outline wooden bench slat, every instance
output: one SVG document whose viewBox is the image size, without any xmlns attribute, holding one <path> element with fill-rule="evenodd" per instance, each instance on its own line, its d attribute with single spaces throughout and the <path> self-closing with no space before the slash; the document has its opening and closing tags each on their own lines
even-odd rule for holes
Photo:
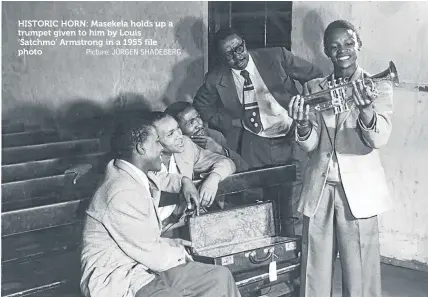
<svg viewBox="0 0 428 297">
<path fill-rule="evenodd" d="M 24 131 L 24 124 L 22 123 L 9 123 L 11 124 L 2 125 L 2 134 L 6 134 L 22 132 Z"/>
<path fill-rule="evenodd" d="M 13 133 L 2 135 L 2 147 L 4 148 L 9 147 L 13 147 L 31 145 L 46 143 L 50 143 L 54 142 L 59 141 L 59 137 L 58 133 L 54 130 L 39 130 L 41 131 L 27 132 L 23 132 Z"/>
<path fill-rule="evenodd" d="M 87 163 L 100 170 L 104 170 L 104 168 L 107 163 L 108 153 L 100 152 L 101 153 L 96 153 L 59 158 L 35 161 L 6 165 L 2 166 L 2 183 L 24 180 L 57 175 L 61 174 L 74 165 L 78 164 Z"/>
<path fill-rule="evenodd" d="M 2 193 L 2 203 L 6 203 L 16 201 L 29 199 L 33 197 L 37 197 L 50 195 L 54 193 L 59 193 L 63 192 L 66 184 L 72 183 L 74 176 L 73 174 L 64 174 L 60 175 L 40 178 L 29 180 L 13 182 L 9 183 L 5 183 L 1 185 Z"/>
<path fill-rule="evenodd" d="M 2 267 L 2 296 L 13 296 L 18 293 L 21 292 L 37 291 L 37 288 L 49 287 L 57 283 L 64 283 L 72 277 L 80 278 L 80 253 L 79 249 L 69 251 L 51 254 L 47 256 L 18 263 L 17 262 L 5 263 Z"/>
<path fill-rule="evenodd" d="M 99 150 L 100 144 L 99 139 L 84 139 L 82 140 L 77 140 L 69 141 L 25 146 L 21 147 L 5 148 L 2 151 L 2 160 L 3 164 L 8 164 L 23 163 L 23 162 L 49 159 L 74 155 L 79 155 L 97 152 Z"/>
<path fill-rule="evenodd" d="M 2 210 L 3 213 L 13 211 L 19 210 L 52 204 L 58 203 L 66 201 L 75 200 L 79 198 L 77 197 L 71 196 L 67 197 L 57 196 L 53 195 L 55 196 L 50 196 L 36 197 L 25 200 L 14 201 L 8 202 L 4 202 L 1 204 Z"/>
<path fill-rule="evenodd" d="M 31 295 L 31 297 L 83 297 L 83 296 L 80 291 L 79 283 L 77 281 L 73 282 L 68 282 L 48 289 L 42 290 Z"/>
<path fill-rule="evenodd" d="M 81 243 L 81 239 L 83 224 L 79 221 L 78 223 L 28 232 L 9 236 L 2 238 L 2 264 L 11 262 L 24 261 L 30 258 L 40 257 L 53 251 L 61 251 L 77 248 Z"/>
<path fill-rule="evenodd" d="M 64 197 L 88 194 L 93 194 L 96 189 L 99 177 L 94 171 L 94 174 L 88 172 L 83 178 L 79 178 L 75 184 L 72 184 L 76 174 L 70 173 L 60 175 L 15 182 L 5 183 L 1 185 L 2 193 L 2 203 L 9 203 L 17 201 L 27 200 L 32 198 L 39 197 L 53 196 Z"/>
<path fill-rule="evenodd" d="M 79 200 L 75 200 L 48 205 L 2 213 L 2 222 L 1 226 L 2 230 L 2 235 L 5 236 L 41 229 L 57 226 L 65 225 L 77 222 L 84 218 L 84 214 L 89 202 L 89 199 L 81 199 Z"/>
</svg>

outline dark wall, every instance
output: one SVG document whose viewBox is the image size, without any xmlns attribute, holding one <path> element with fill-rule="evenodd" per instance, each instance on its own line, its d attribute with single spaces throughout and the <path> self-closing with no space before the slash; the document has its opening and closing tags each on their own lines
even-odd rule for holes
<svg viewBox="0 0 428 297">
<path fill-rule="evenodd" d="M 155 109 L 162 109 L 168 104 L 177 100 L 190 100 L 203 81 L 204 67 L 204 49 L 205 23 L 203 19 L 207 10 L 207 4 L 203 2 L 2 2 L 2 20 L 2 75 L 3 79 L 2 98 L 2 119 L 47 125 L 58 122 L 77 121 L 113 112 L 117 109 L 144 107 Z M 132 20 L 137 21 L 146 20 L 172 22 L 174 27 L 158 28 L 139 28 L 142 32 L 142 38 L 152 38 L 158 41 L 158 48 L 180 49 L 181 55 L 123 56 L 94 56 L 85 53 L 86 46 L 26 46 L 27 49 L 43 49 L 43 55 L 25 56 L 17 56 L 17 50 L 24 48 L 19 45 L 17 36 L 18 20 L 85 20 L 89 22 L 93 20 L 106 21 Z M 115 46 L 106 46 L 97 49 L 107 49 L 111 51 Z"/>
</svg>

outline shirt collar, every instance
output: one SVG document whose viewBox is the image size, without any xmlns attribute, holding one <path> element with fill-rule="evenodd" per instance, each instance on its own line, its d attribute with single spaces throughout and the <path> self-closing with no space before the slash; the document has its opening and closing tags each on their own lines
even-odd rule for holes
<svg viewBox="0 0 428 297">
<path fill-rule="evenodd" d="M 169 169 L 168 171 L 170 172 L 176 168 L 177 166 L 175 159 L 174 154 L 172 154 L 170 160 L 169 165 Z"/>
<path fill-rule="evenodd" d="M 250 53 L 249 54 L 249 60 L 247 65 L 244 70 L 247 70 L 251 76 L 255 74 L 255 65 L 252 57 Z M 240 74 L 242 70 L 239 70 L 232 68 L 232 72 L 239 76 L 239 77 L 243 77 Z"/>
<path fill-rule="evenodd" d="M 122 167 L 126 167 L 129 171 L 131 171 L 134 178 L 138 180 L 141 184 L 145 186 L 148 191 L 150 191 L 149 180 L 146 174 L 141 170 L 134 165 L 122 159 L 116 159 L 115 163 Z"/>
<path fill-rule="evenodd" d="M 166 172 L 171 173 L 172 170 L 173 172 L 173 168 L 177 168 L 176 160 L 175 159 L 174 154 L 172 154 L 167 168 L 163 162 L 161 165 L 161 170 L 162 172 Z"/>
</svg>

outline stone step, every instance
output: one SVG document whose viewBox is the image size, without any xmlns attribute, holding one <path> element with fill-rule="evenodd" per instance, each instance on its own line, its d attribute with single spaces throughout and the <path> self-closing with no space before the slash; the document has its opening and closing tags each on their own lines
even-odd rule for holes
<svg viewBox="0 0 428 297">
<path fill-rule="evenodd" d="M 91 164 L 95 170 L 103 171 L 108 161 L 108 153 L 101 152 L 99 153 L 95 153 L 84 155 L 79 155 L 67 157 L 35 161 L 6 165 L 2 165 L 2 181 L 3 183 L 50 176 L 62 174 L 68 169 L 78 164 Z"/>
<path fill-rule="evenodd" d="M 84 139 L 82 140 L 66 141 L 62 142 L 50 143 L 9 148 L 2 149 L 2 164 L 6 165 L 19 163 L 63 157 L 75 155 L 79 155 L 93 153 L 99 150 L 99 139 Z"/>
<path fill-rule="evenodd" d="M 5 148 L 10 147 L 14 147 L 38 144 L 49 143 L 59 141 L 59 137 L 58 133 L 54 130 L 40 130 L 42 131 L 26 132 L 22 132 L 6 134 L 2 134 L 2 147 Z"/>
</svg>

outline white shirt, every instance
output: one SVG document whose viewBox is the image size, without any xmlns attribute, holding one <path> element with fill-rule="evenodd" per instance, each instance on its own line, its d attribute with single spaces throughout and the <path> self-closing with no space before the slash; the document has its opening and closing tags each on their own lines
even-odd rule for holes
<svg viewBox="0 0 428 297">
<path fill-rule="evenodd" d="M 168 206 L 160 207 L 158 208 L 159 216 L 161 221 L 165 220 L 167 218 L 172 214 L 176 207 L 176 205 L 166 205 Z M 161 172 L 166 172 L 170 173 L 177 174 L 179 173 L 177 165 L 174 156 L 174 154 L 172 154 L 170 160 L 168 168 L 168 170 L 162 162 L 161 168 Z"/>
<path fill-rule="evenodd" d="M 268 89 L 259 73 L 250 54 L 249 56 L 249 61 L 245 69 L 249 72 L 251 80 L 255 90 L 260 112 L 261 121 L 264 129 L 256 135 L 263 137 L 272 138 L 285 136 L 292 124 L 293 120 L 288 116 L 288 112 L 278 103 Z M 243 88 L 245 79 L 240 74 L 241 70 L 232 69 L 233 78 L 236 86 L 238 97 L 242 105 L 243 102 Z M 251 132 L 251 131 L 243 124 L 245 129 Z"/>
</svg>

